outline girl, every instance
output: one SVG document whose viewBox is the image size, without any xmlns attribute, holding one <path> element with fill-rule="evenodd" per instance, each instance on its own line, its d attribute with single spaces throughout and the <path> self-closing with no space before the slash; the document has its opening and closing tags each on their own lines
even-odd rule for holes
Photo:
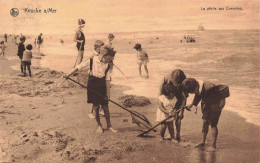
<svg viewBox="0 0 260 163">
<path fill-rule="evenodd" d="M 156 121 L 160 122 L 161 121 L 165 119 L 169 116 L 170 116 L 172 112 L 175 108 L 176 102 L 177 104 L 177 99 L 175 96 L 173 89 L 174 89 L 172 84 L 167 84 L 163 90 L 162 94 L 158 97 L 158 101 L 159 107 L 157 110 L 157 116 Z M 164 140 L 165 131 L 167 126 L 171 137 L 170 138 L 171 140 L 174 139 L 174 130 L 173 123 L 174 117 L 167 120 L 167 121 L 161 124 L 161 133 L 160 131 L 161 136 L 161 140 Z"/>
</svg>

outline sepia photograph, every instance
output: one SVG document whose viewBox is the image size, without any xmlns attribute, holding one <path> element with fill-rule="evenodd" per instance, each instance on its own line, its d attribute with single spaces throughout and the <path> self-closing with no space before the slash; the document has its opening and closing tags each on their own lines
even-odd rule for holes
<svg viewBox="0 0 260 163">
<path fill-rule="evenodd" d="M 260 163 L 260 0 L 254 0 L 144 0 L 21 0 L 0 0 L 0 163 L 9 163 L 13 162 L 26 163 L 115 163 L 119 162 L 131 163 Z"/>
</svg>

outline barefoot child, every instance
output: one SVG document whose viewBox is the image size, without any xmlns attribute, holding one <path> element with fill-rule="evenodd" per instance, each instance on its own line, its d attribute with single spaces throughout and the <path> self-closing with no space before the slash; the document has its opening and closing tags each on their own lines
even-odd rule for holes
<svg viewBox="0 0 260 163">
<path fill-rule="evenodd" d="M 93 104 L 93 107 L 95 111 L 95 118 L 98 126 L 97 131 L 99 133 L 103 133 L 102 125 L 101 125 L 99 112 L 100 106 L 104 111 L 108 129 L 115 133 L 118 131 L 114 129 L 113 129 L 111 125 L 108 105 L 108 101 L 110 98 L 110 78 L 111 72 L 109 68 L 109 63 L 115 55 L 115 51 L 113 49 L 103 46 L 102 46 L 100 50 L 100 55 L 96 56 L 93 57 L 92 73 L 89 77 L 88 81 L 87 102 Z M 79 64 L 68 76 L 68 77 L 73 73 L 86 66 L 90 67 L 90 61 L 89 61 Z"/>
<path fill-rule="evenodd" d="M 160 122 L 170 116 L 172 112 L 176 109 L 175 106 L 177 102 L 177 98 L 176 98 L 173 90 L 173 86 L 169 85 L 166 86 L 168 87 L 164 89 L 162 95 L 159 96 L 158 99 L 159 108 L 157 110 L 157 116 L 156 121 Z M 161 130 L 160 134 L 161 136 L 161 140 L 164 140 L 164 136 L 165 134 L 166 128 L 168 128 L 170 135 L 170 140 L 174 139 L 174 130 L 173 123 L 174 117 L 167 120 L 167 121 L 161 124 Z"/>
<path fill-rule="evenodd" d="M 24 41 L 25 43 L 26 38 L 23 36 L 21 36 L 20 39 L 20 41 L 18 45 L 18 51 L 17 55 L 18 55 L 21 61 L 21 67 L 20 65 L 21 69 L 21 73 L 23 73 L 23 64 L 22 63 L 23 53 L 25 50 Z"/>
<path fill-rule="evenodd" d="M 1 41 L 0 46 L 0 52 L 1 50 L 0 55 L 4 54 L 3 55 L 4 57 L 5 51 L 6 45 L 5 47 L 4 42 L 5 41 Z"/>
<path fill-rule="evenodd" d="M 172 88 L 170 87 L 178 100 L 175 106 L 177 109 L 181 107 L 186 105 L 186 97 L 183 92 L 181 86 L 182 81 L 187 77 L 181 69 L 177 69 L 173 71 L 165 76 L 164 77 L 161 83 L 159 92 L 159 96 L 163 94 L 164 91 L 165 93 L 165 88 L 169 87 L 167 86 L 169 85 L 173 86 Z M 175 120 L 176 132 L 176 140 L 179 141 L 181 140 L 180 131 L 181 133 L 181 120 L 183 119 L 184 115 L 184 109 L 177 113 L 176 114 Z"/>
<path fill-rule="evenodd" d="M 213 141 L 211 148 L 212 150 L 216 149 L 216 144 L 218 133 L 218 129 L 217 125 L 223 108 L 225 105 L 225 98 L 229 97 L 229 93 L 228 86 L 222 85 L 216 85 L 210 82 L 206 82 L 200 83 L 195 80 L 196 79 L 190 78 L 186 78 L 182 83 L 183 90 L 188 93 L 195 94 L 195 96 L 192 103 L 187 107 L 192 108 L 193 106 L 197 106 L 200 101 L 201 101 L 201 108 L 203 116 L 202 117 L 203 121 L 202 134 L 202 142 L 195 147 L 203 147 L 205 144 L 206 138 L 208 131 L 209 125 L 211 126 Z"/>
<path fill-rule="evenodd" d="M 26 50 L 23 52 L 23 56 L 22 60 L 24 77 L 26 76 L 26 67 L 27 67 L 29 74 L 30 78 L 31 76 L 31 71 L 30 67 L 31 63 L 32 55 L 31 49 L 32 51 L 32 45 L 30 44 L 26 46 Z"/>
<path fill-rule="evenodd" d="M 141 70 L 141 66 L 144 65 L 144 69 L 145 69 L 147 76 L 145 77 L 149 78 L 148 70 L 147 65 L 148 61 L 149 63 L 149 58 L 147 53 L 141 46 L 141 44 L 136 44 L 134 47 L 135 50 L 136 48 L 137 52 L 137 57 L 138 61 L 137 62 L 139 66 L 139 72 L 140 78 L 142 73 Z"/>
</svg>

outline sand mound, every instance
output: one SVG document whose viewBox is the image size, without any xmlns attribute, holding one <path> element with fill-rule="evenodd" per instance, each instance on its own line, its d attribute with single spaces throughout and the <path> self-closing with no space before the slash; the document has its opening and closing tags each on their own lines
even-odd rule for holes
<svg viewBox="0 0 260 163">
<path fill-rule="evenodd" d="M 43 68 L 33 67 L 32 73 L 33 72 L 36 70 L 36 71 L 40 69 L 41 70 L 35 73 L 34 74 L 35 77 L 40 78 L 58 78 L 62 76 L 63 74 L 63 72 L 55 71 L 56 70 L 51 70 L 47 68 Z"/>
<path fill-rule="evenodd" d="M 118 99 L 120 100 L 124 103 L 122 104 L 127 107 L 138 106 L 140 107 L 145 106 L 149 104 L 151 104 L 150 100 L 147 98 L 143 96 L 127 95 L 125 96 L 123 96 Z"/>
</svg>

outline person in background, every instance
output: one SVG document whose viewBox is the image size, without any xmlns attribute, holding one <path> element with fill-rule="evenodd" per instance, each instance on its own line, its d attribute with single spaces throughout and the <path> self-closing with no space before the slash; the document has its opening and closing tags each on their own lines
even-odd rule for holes
<svg viewBox="0 0 260 163">
<path fill-rule="evenodd" d="M 22 60 L 23 68 L 24 78 L 26 75 L 26 67 L 27 67 L 29 74 L 30 78 L 31 76 L 31 70 L 30 68 L 31 64 L 32 54 L 31 49 L 32 51 L 32 46 L 33 45 L 29 44 L 26 46 L 26 50 L 23 52 L 23 56 Z"/>
<path fill-rule="evenodd" d="M 137 62 L 139 66 L 139 74 L 141 78 L 142 74 L 141 69 L 142 65 L 144 65 L 144 68 L 146 72 L 146 78 L 149 78 L 148 68 L 147 67 L 147 63 L 149 62 L 149 58 L 147 52 L 142 48 L 141 44 L 137 44 L 134 46 L 134 50 L 135 48 L 137 52 L 137 57 L 138 61 Z"/>
<path fill-rule="evenodd" d="M 7 37 L 8 39 L 6 32 L 4 36 L 5 42 L 7 42 Z"/>
<path fill-rule="evenodd" d="M 39 34 L 41 35 L 39 35 L 37 40 L 38 48 L 38 52 L 40 52 L 40 48 L 42 44 L 43 40 L 42 37 L 42 33 Z"/>
<path fill-rule="evenodd" d="M 5 53 L 6 46 L 4 45 L 4 41 L 1 41 L 0 46 L 0 51 L 1 49 L 0 55 L 4 54 L 3 55 L 4 57 Z"/>
<path fill-rule="evenodd" d="M 18 45 L 18 51 L 17 55 L 18 55 L 21 61 L 21 67 L 20 65 L 21 69 L 21 73 L 23 73 L 23 64 L 22 63 L 23 53 L 25 50 L 24 41 L 25 43 L 26 38 L 23 36 L 21 36 L 20 39 L 20 41 Z"/>
<path fill-rule="evenodd" d="M 76 46 L 78 50 L 78 54 L 76 62 L 74 66 L 74 67 L 81 63 L 83 59 L 84 51 L 85 41 L 85 37 L 82 29 L 85 27 L 85 21 L 83 19 L 79 19 L 78 22 L 78 29 L 77 29 L 74 37 L 74 41 L 77 42 Z"/>
</svg>

